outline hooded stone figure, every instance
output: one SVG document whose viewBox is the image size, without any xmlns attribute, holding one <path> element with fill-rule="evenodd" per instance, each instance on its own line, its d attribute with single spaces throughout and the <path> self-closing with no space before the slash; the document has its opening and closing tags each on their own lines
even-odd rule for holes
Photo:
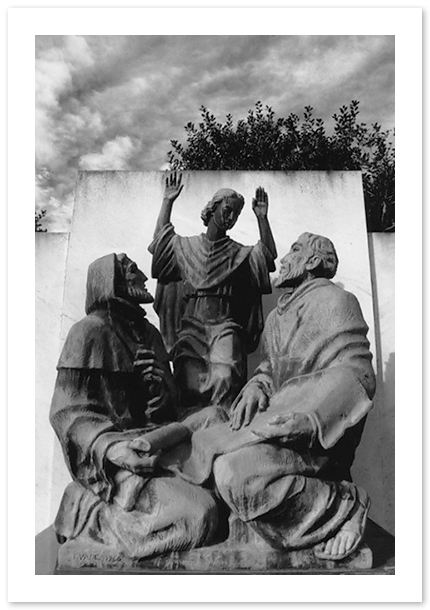
<svg viewBox="0 0 430 610">
<path fill-rule="evenodd" d="M 61 444 L 65 460 L 73 481 L 65 491 L 54 526 L 59 542 L 79 542 L 89 549 L 91 545 L 106 546 L 131 558 L 149 557 L 160 553 L 202 545 L 211 538 L 217 523 L 216 505 L 209 492 L 169 475 L 158 466 L 158 459 L 164 450 L 188 438 L 189 430 L 175 421 L 176 394 L 165 348 L 159 331 L 146 320 L 144 311 L 139 304 L 153 301 L 145 286 L 146 277 L 125 254 L 109 254 L 93 262 L 88 269 L 86 304 L 87 316 L 72 327 L 67 337 L 57 366 L 58 374 L 51 407 L 50 420 Z"/>
</svg>

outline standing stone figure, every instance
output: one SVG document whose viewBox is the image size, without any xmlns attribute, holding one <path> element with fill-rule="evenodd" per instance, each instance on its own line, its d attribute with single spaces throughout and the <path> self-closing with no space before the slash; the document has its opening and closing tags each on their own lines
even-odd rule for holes
<svg viewBox="0 0 430 610">
<path fill-rule="evenodd" d="M 65 460 L 73 480 L 65 491 L 54 526 L 60 542 L 77 541 L 87 553 L 101 548 L 113 549 L 113 553 L 137 559 L 171 551 L 195 547 L 210 541 L 217 526 L 217 511 L 215 501 L 210 493 L 166 473 L 159 468 L 158 460 L 163 452 L 190 437 L 188 429 L 176 422 L 170 423 L 176 416 L 175 406 L 176 395 L 167 355 L 160 333 L 145 318 L 145 313 L 140 304 L 154 301 L 144 286 L 147 278 L 125 254 L 111 254 L 98 259 L 90 265 L 87 278 L 86 317 L 72 327 L 68 335 L 58 363 L 58 375 L 51 407 L 50 420 L 61 443 Z"/>
<path fill-rule="evenodd" d="M 261 295 L 272 292 L 268 273 L 275 270 L 276 249 L 267 217 L 268 198 L 263 188 L 258 188 L 251 205 L 257 218 L 261 240 L 254 246 L 244 246 L 230 239 L 226 234 L 235 224 L 244 205 L 244 198 L 232 189 L 220 189 L 203 210 L 201 216 L 207 230 L 205 234 L 191 237 L 182 237 L 176 234 L 170 221 L 172 206 L 182 190 L 181 177 L 173 173 L 166 178 L 165 193 L 156 228 L 154 240 L 149 249 L 153 255 L 152 274 L 158 281 L 155 308 L 160 317 L 161 331 L 171 354 L 176 382 L 181 392 L 181 402 L 185 407 L 215 405 L 227 410 L 246 381 L 247 373 L 247 355 L 257 348 L 263 325 Z"/>
<path fill-rule="evenodd" d="M 279 298 L 277 308 L 269 314 L 264 328 L 262 361 L 231 407 L 230 422 L 198 430 L 192 435 L 193 453 L 178 466 L 184 478 L 201 484 L 213 475 L 218 493 L 238 518 L 247 523 L 274 548 L 286 551 L 313 548 L 317 557 L 328 560 L 340 560 L 351 554 L 361 543 L 370 503 L 366 492 L 352 484 L 350 470 L 375 390 L 375 380 L 367 336 L 368 329 L 355 296 L 329 281 L 337 271 L 338 259 L 333 243 L 324 237 L 304 232 L 282 260 L 277 286 L 286 292 Z"/>
</svg>

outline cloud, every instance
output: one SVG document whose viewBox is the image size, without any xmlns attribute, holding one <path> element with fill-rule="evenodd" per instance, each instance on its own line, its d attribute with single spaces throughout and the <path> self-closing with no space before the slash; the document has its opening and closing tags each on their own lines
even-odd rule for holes
<svg viewBox="0 0 430 610">
<path fill-rule="evenodd" d="M 244 117 L 257 100 L 272 106 L 279 117 L 295 112 L 301 113 L 305 105 L 313 105 L 316 114 L 329 123 L 333 113 L 353 99 L 361 100 L 361 120 L 368 123 L 377 121 L 390 128 L 394 126 L 394 36 L 36 36 L 36 164 L 37 208 L 48 210 L 48 230 L 62 226 L 67 229 L 77 172 L 81 169 L 108 169 L 151 170 L 165 167 L 171 139 L 184 140 L 184 125 L 190 121 L 199 123 L 201 104 L 205 105 L 222 121 L 229 112 L 237 120 Z"/>
<path fill-rule="evenodd" d="M 133 144 L 130 138 L 126 136 L 122 137 L 117 136 L 115 139 L 105 143 L 100 153 L 92 153 L 82 156 L 79 163 L 81 170 L 121 170 L 126 168 L 127 162 L 133 151 Z"/>
</svg>

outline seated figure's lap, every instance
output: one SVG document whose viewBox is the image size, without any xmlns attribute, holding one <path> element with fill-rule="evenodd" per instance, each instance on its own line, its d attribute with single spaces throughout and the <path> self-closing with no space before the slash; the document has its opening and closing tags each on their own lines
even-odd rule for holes
<svg viewBox="0 0 430 610">
<path fill-rule="evenodd" d="M 101 543 L 111 547 L 120 545 L 130 557 L 141 558 L 164 552 L 186 549 L 210 543 L 214 537 L 218 526 L 218 509 L 215 499 L 208 490 L 192 485 L 177 477 L 156 477 L 147 482 L 141 491 L 133 510 L 126 511 L 114 501 L 110 505 L 103 502 L 98 504 L 96 510 L 89 514 L 86 525 L 76 538 L 82 541 Z"/>
<path fill-rule="evenodd" d="M 232 509 L 244 520 L 250 520 L 275 509 L 284 499 L 294 496 L 304 488 L 304 479 L 301 475 L 309 472 L 309 467 L 298 453 L 291 450 L 266 443 L 247 447 L 219 457 L 215 460 L 214 467 L 215 484 L 221 496 Z"/>
</svg>

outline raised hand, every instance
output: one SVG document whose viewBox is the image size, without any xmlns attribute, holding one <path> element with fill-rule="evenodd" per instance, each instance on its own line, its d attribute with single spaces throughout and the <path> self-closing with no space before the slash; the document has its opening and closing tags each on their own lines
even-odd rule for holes
<svg viewBox="0 0 430 610">
<path fill-rule="evenodd" d="M 258 384 L 251 384 L 244 390 L 240 399 L 233 409 L 230 416 L 230 427 L 233 431 L 249 425 L 257 412 L 266 410 L 268 405 L 268 398 Z"/>
<path fill-rule="evenodd" d="M 268 211 L 268 196 L 265 190 L 261 186 L 256 189 L 256 196 L 252 200 L 252 208 L 257 218 L 266 218 Z"/>
<path fill-rule="evenodd" d="M 155 228 L 154 237 L 160 232 L 162 228 L 170 223 L 173 203 L 177 199 L 181 192 L 183 187 L 181 183 L 182 179 L 182 174 L 178 174 L 174 171 L 165 173 L 165 189 L 162 204 Z"/>
<path fill-rule="evenodd" d="M 155 353 L 151 350 L 139 347 L 136 352 L 135 358 L 133 364 L 133 368 L 134 372 L 140 373 L 144 382 L 149 384 L 154 383 L 162 384 L 165 374 L 163 367 L 156 358 Z"/>
<path fill-rule="evenodd" d="M 150 422 L 153 415 L 159 412 L 165 405 L 168 400 L 168 387 L 165 380 L 165 371 L 162 365 L 156 358 L 155 353 L 151 350 L 139 347 L 136 352 L 135 359 L 133 363 L 133 370 L 141 375 L 147 394 L 148 399 L 145 412 Z"/>
<path fill-rule="evenodd" d="M 183 185 L 181 184 L 182 178 L 182 174 L 173 171 L 166 174 L 165 181 L 165 185 L 164 200 L 168 201 L 172 203 L 177 199 L 183 189 Z"/>
</svg>

